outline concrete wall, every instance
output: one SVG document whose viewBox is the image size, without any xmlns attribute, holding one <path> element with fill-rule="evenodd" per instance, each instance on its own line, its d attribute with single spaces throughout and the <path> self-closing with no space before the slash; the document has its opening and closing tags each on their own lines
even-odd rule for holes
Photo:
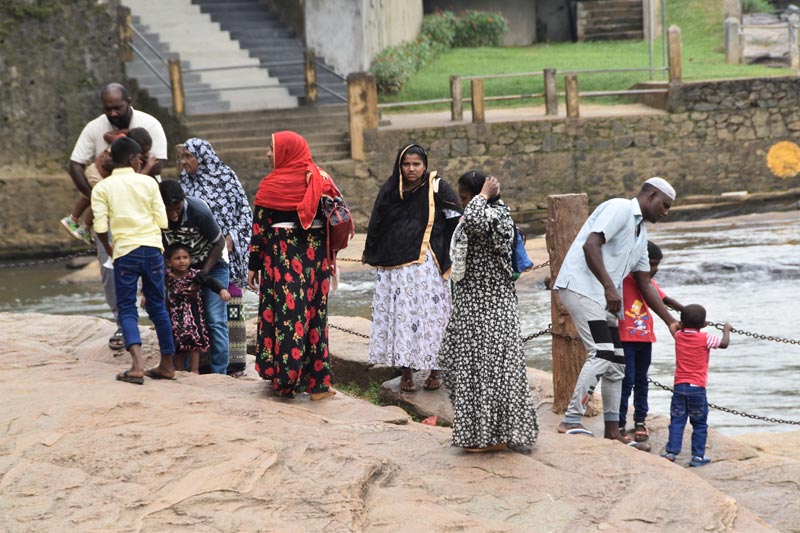
<svg viewBox="0 0 800 533">
<path fill-rule="evenodd" d="M 766 153 L 778 141 L 795 140 L 800 133 L 800 80 L 794 78 L 690 83 L 674 87 L 670 99 L 670 113 L 567 120 L 562 118 L 523 122 L 489 123 L 481 125 L 462 123 L 446 127 L 372 131 L 366 138 L 367 161 L 352 183 L 342 179 L 342 187 L 347 190 L 362 227 L 378 188 L 390 174 L 396 150 L 407 141 L 415 141 L 428 148 L 431 169 L 437 169 L 453 186 L 462 173 L 473 168 L 480 168 L 500 177 L 505 198 L 518 212 L 533 213 L 545 207 L 548 194 L 587 192 L 592 205 L 611 197 L 633 195 L 648 177 L 659 175 L 669 179 L 679 193 L 678 204 L 689 195 L 716 195 L 731 191 L 769 192 L 800 188 L 800 177 L 778 178 L 771 173 L 766 163 Z"/>
<path fill-rule="evenodd" d="M 466 10 L 501 12 L 507 20 L 509 27 L 509 31 L 505 37 L 504 44 L 508 46 L 527 46 L 537 41 L 536 24 L 536 0 L 494 0 L 490 2 L 483 0 L 424 0 L 425 13 L 432 13 L 437 10 L 452 11 L 457 15 Z"/>
<path fill-rule="evenodd" d="M 306 45 L 316 50 L 317 54 L 325 57 L 338 73 L 345 76 L 352 72 L 367 71 L 374 57 L 384 48 L 412 40 L 419 34 L 422 20 L 422 0 L 304 0 Z"/>
</svg>

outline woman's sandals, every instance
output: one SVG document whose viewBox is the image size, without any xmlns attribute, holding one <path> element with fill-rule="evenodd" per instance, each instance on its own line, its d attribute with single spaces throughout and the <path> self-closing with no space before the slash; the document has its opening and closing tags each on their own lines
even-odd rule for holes
<svg viewBox="0 0 800 533">
<path fill-rule="evenodd" d="M 649 438 L 649 430 L 644 422 L 636 422 L 634 432 L 634 440 L 637 442 L 646 442 Z"/>
</svg>

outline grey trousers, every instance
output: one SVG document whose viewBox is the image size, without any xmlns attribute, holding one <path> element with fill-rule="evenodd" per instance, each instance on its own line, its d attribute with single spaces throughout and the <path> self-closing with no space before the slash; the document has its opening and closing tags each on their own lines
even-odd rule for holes
<svg viewBox="0 0 800 533">
<path fill-rule="evenodd" d="M 558 293 L 561 300 L 567 309 L 587 350 L 588 355 L 577 381 L 574 392 L 562 422 L 571 424 L 580 423 L 586 411 L 586 406 L 600 380 L 603 380 L 601 388 L 605 421 L 619 421 L 619 411 L 622 381 L 625 374 L 624 354 L 619 337 L 617 316 L 607 312 L 602 305 L 582 295 L 567 289 L 559 289 Z"/>
<path fill-rule="evenodd" d="M 99 239 L 96 239 L 97 255 L 102 285 L 106 301 L 114 316 L 115 321 L 118 323 L 118 313 L 117 300 L 114 281 L 114 271 L 103 266 L 108 259 L 108 255 Z M 109 231 L 109 239 L 111 238 Z"/>
</svg>

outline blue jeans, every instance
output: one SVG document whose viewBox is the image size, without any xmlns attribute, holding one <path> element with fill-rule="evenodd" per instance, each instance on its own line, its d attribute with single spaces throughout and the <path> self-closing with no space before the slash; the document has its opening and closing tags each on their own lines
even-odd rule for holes
<svg viewBox="0 0 800 533">
<path fill-rule="evenodd" d="M 705 388 L 684 383 L 675 385 L 670 410 L 669 438 L 666 447 L 666 453 L 679 454 L 682 446 L 683 434 L 687 419 L 691 422 L 693 428 L 691 440 L 692 456 L 704 457 L 707 437 L 707 428 L 708 406 Z"/>
<path fill-rule="evenodd" d="M 211 373 L 226 374 L 229 356 L 229 332 L 227 320 L 227 304 L 211 289 L 203 287 L 202 292 L 205 312 L 209 331 L 211 363 Z M 208 274 L 221 283 L 227 289 L 229 282 L 229 265 L 220 259 L 215 266 Z"/>
<path fill-rule="evenodd" d="M 114 283 L 119 316 L 119 324 L 123 331 L 126 349 L 135 344 L 141 345 L 141 338 L 138 326 L 137 295 L 139 277 L 142 281 L 143 293 L 145 297 L 145 308 L 156 329 L 161 355 L 170 355 L 175 353 L 173 332 L 165 301 L 165 266 L 162 253 L 158 248 L 142 246 L 114 260 Z"/>
<path fill-rule="evenodd" d="M 651 363 L 652 343 L 648 342 L 622 342 L 625 359 L 625 376 L 622 382 L 621 399 L 619 413 L 619 425 L 621 429 L 626 427 L 628 403 L 632 390 L 633 394 L 634 413 L 633 417 L 634 423 L 645 422 L 649 410 L 648 401 L 648 371 Z"/>
</svg>

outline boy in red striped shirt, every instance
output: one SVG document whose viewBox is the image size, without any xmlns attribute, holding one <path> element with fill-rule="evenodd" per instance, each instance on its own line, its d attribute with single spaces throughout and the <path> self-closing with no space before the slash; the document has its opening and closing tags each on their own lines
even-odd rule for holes
<svg viewBox="0 0 800 533">
<path fill-rule="evenodd" d="M 700 305 L 692 304 L 684 307 L 681 313 L 680 329 L 675 336 L 676 364 L 673 395 L 670 410 L 669 439 L 663 457 L 674 462 L 681 449 L 684 429 L 688 418 L 692 425 L 692 457 L 688 466 L 696 467 L 710 463 L 711 459 L 705 455 L 708 410 L 706 391 L 710 350 L 718 348 L 723 349 L 728 348 L 732 327 L 729 323 L 724 324 L 722 338 L 700 331 L 706 325 L 706 310 Z"/>
</svg>

